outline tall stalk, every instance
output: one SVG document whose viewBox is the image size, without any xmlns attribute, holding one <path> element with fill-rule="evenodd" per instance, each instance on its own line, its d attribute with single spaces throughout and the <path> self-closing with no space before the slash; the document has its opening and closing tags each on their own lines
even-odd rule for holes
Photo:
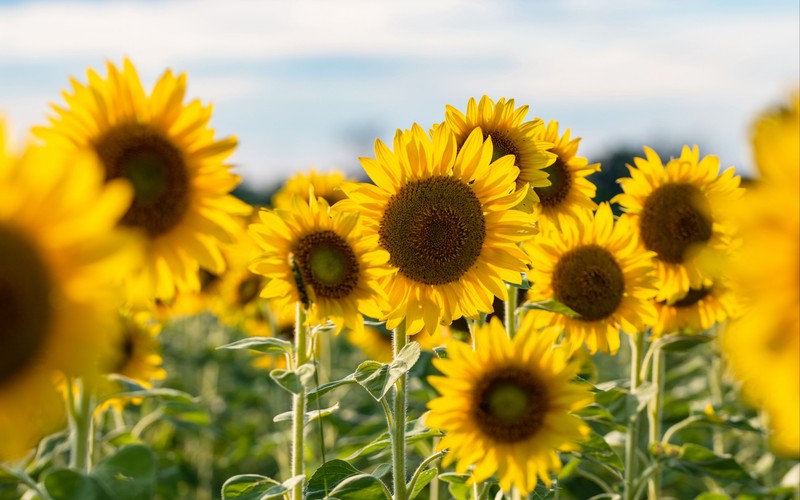
<svg viewBox="0 0 800 500">
<path fill-rule="evenodd" d="M 76 380 L 71 378 L 67 380 L 69 420 L 71 431 L 71 443 L 70 466 L 85 472 L 91 471 L 94 439 L 93 418 L 94 407 L 93 402 L 94 397 L 91 385 L 85 380 Z M 74 394 L 77 385 L 78 395 Z"/>
<path fill-rule="evenodd" d="M 403 373 L 395 383 L 394 414 L 393 428 L 391 433 L 392 447 L 392 456 L 394 491 L 394 500 L 407 500 L 406 480 L 406 443 L 405 434 L 406 416 L 407 374 Z M 393 358 L 396 359 L 401 350 L 406 346 L 407 342 L 406 326 L 404 321 L 393 331 Z"/>
<path fill-rule="evenodd" d="M 650 447 L 657 445 L 661 442 L 662 425 L 662 415 L 665 367 L 665 354 L 660 347 L 655 346 L 653 356 L 652 375 L 651 377 L 652 383 L 656 390 L 655 394 L 648 407 L 648 420 L 649 424 L 648 439 Z M 648 482 L 648 491 L 649 498 L 660 498 L 661 494 L 661 475 L 660 466 L 656 464 L 656 468 Z"/>
<path fill-rule="evenodd" d="M 641 378 L 640 373 L 642 360 L 641 355 L 644 336 L 642 332 L 638 332 L 630 336 L 630 344 L 631 348 L 630 357 L 630 391 L 628 407 L 629 417 L 626 442 L 625 441 L 624 500 L 633 500 L 635 497 L 634 482 L 636 478 L 636 453 L 638 446 L 639 423 L 638 418 L 637 403 L 633 395 L 641 384 Z"/>
<path fill-rule="evenodd" d="M 504 321 L 507 333 L 510 338 L 514 337 L 517 330 L 516 315 L 516 311 L 518 303 L 518 295 L 517 288 L 511 285 L 507 285 L 507 291 L 508 297 L 504 305 Z"/>
<path fill-rule="evenodd" d="M 291 476 L 296 477 L 305 474 L 304 465 L 304 422 L 306 393 L 305 388 L 301 385 L 299 393 L 293 395 L 293 418 L 291 464 Z M 294 370 L 308 362 L 306 312 L 302 303 L 298 301 L 296 308 Z M 292 500 L 302 500 L 304 481 L 300 481 L 292 487 Z"/>
</svg>

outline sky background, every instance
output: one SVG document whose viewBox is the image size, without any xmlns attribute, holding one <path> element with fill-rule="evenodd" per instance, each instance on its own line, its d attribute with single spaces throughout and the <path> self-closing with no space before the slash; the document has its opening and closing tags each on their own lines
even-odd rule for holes
<svg viewBox="0 0 800 500">
<path fill-rule="evenodd" d="M 415 122 L 425 127 L 443 120 L 446 103 L 464 110 L 469 97 L 514 98 L 517 104 L 530 104 L 529 118 L 555 119 L 582 138 L 580 154 L 593 160 L 619 147 L 700 145 L 702 154 L 718 154 L 724 167 L 734 165 L 744 175 L 752 171 L 748 131 L 756 112 L 787 100 L 800 83 L 800 3 L 796 0 L 724 1 L 690 0 L 504 0 L 482 1 L 453 0 L 219 1 L 198 0 L 130 1 L 0 1 L 0 112 L 8 119 L 19 144 L 30 126 L 46 122 L 49 103 L 59 103 L 71 75 L 85 82 L 88 67 L 105 73 L 105 60 L 119 64 L 126 55 L 136 64 L 147 89 L 167 67 L 188 73 L 188 95 L 216 106 L 211 123 L 220 136 L 237 135 L 240 145 L 232 159 L 238 173 L 253 187 L 270 187 L 298 170 L 339 168 L 354 175 L 360 171 L 358 156 L 371 156 L 375 137 L 390 142 L 396 128 L 409 128 Z"/>
</svg>

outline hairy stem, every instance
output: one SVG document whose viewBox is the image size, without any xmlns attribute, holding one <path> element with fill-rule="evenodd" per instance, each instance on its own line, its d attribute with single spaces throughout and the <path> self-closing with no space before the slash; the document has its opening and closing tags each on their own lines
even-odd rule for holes
<svg viewBox="0 0 800 500">
<path fill-rule="evenodd" d="M 641 354 L 644 336 L 642 332 L 638 332 L 630 336 L 630 344 L 631 348 L 630 357 L 631 362 L 630 369 L 630 393 L 628 399 L 629 403 L 628 406 L 629 418 L 625 448 L 624 493 L 624 500 L 633 500 L 635 497 L 634 484 L 636 477 L 636 453 L 638 446 L 639 423 L 638 419 L 637 402 L 633 395 L 641 384 L 640 372 L 642 359 Z"/>
<path fill-rule="evenodd" d="M 392 443 L 392 456 L 394 491 L 394 500 L 407 500 L 406 479 L 406 441 L 405 436 L 406 410 L 407 374 L 403 373 L 395 384 L 394 411 L 394 424 L 391 431 Z M 395 360 L 408 341 L 405 322 L 403 322 L 393 331 L 393 356 Z"/>
<path fill-rule="evenodd" d="M 291 464 L 291 474 L 293 478 L 305 474 L 304 465 L 304 423 L 306 392 L 302 386 L 299 394 L 293 394 L 293 418 Z M 302 303 L 298 302 L 296 306 L 295 343 L 294 364 L 293 368 L 296 369 L 308 362 L 306 312 Z M 292 500 L 302 500 L 304 481 L 299 481 L 292 489 Z"/>
<path fill-rule="evenodd" d="M 665 368 L 665 354 L 660 347 L 656 346 L 650 348 L 654 350 L 651 381 L 656 389 L 656 392 L 648 407 L 648 417 L 649 427 L 648 434 L 650 446 L 655 446 L 659 444 L 661 440 L 662 426 L 662 414 Z M 648 482 L 648 492 L 649 498 L 660 498 L 661 494 L 661 474 L 659 465 L 655 463 L 655 469 L 651 477 Z"/>
</svg>

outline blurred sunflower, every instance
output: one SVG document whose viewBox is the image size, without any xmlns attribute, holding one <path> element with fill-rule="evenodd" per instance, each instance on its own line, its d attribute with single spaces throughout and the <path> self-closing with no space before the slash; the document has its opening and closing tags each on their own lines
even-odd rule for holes
<svg viewBox="0 0 800 500">
<path fill-rule="evenodd" d="M 117 308 L 123 301 L 116 278 L 136 265 L 138 242 L 131 233 L 114 228 L 131 203 L 132 191 L 125 181 L 103 182 L 102 171 L 90 154 L 62 155 L 50 149 L 30 148 L 19 158 L 0 153 L 0 326 L 0 461 L 19 458 L 45 434 L 54 431 L 65 422 L 63 402 L 54 384 L 55 373 L 92 378 L 97 374 L 105 360 L 113 356 L 113 347 L 118 337 Z M 5 145 L 5 127 L 0 122 L 0 144 Z"/>
<path fill-rule="evenodd" d="M 526 189 L 526 196 L 520 203 L 519 207 L 530 213 L 539 202 L 539 197 L 535 188 L 543 188 L 551 185 L 546 168 L 556 160 L 555 154 L 547 151 L 552 144 L 541 137 L 541 131 L 544 127 L 542 120 L 538 118 L 527 121 L 523 121 L 529 109 L 527 105 L 516 108 L 514 99 L 501 98 L 496 103 L 485 94 L 477 104 L 473 97 L 468 101 L 466 115 L 451 105 L 446 106 L 446 122 L 456 134 L 456 146 L 460 149 L 474 129 L 481 128 L 484 139 L 491 136 L 493 148 L 491 160 L 496 160 L 506 155 L 514 155 L 514 163 L 518 170 L 516 181 L 517 189 Z"/>
<path fill-rule="evenodd" d="M 729 208 L 741 227 L 743 243 L 741 251 L 735 255 L 729 271 L 733 277 L 735 290 L 742 296 L 745 303 L 742 313 L 723 333 L 722 345 L 734 374 L 743 384 L 744 395 L 749 402 L 765 410 L 772 431 L 771 442 L 775 451 L 794 457 L 800 456 L 800 96 L 794 95 L 790 107 L 764 113 L 756 122 L 753 141 L 755 156 L 761 177 L 747 193 L 741 203 Z"/>
<path fill-rule="evenodd" d="M 696 289 L 692 288 L 686 295 L 670 304 L 663 301 L 655 302 L 658 318 L 652 330 L 652 338 L 658 338 L 664 334 L 677 333 L 699 333 L 710 328 L 716 324 L 722 324 L 737 313 L 739 304 L 735 293 L 722 280 L 716 279 L 713 285 Z"/>
<path fill-rule="evenodd" d="M 120 313 L 119 320 L 122 325 L 122 335 L 117 347 L 114 358 L 108 366 L 107 373 L 121 375 L 134 381 L 146 388 L 152 388 L 154 381 L 166 379 L 166 372 L 162 367 L 162 358 L 160 352 L 160 343 L 157 337 L 161 329 L 160 325 L 148 312 L 142 311 Z M 97 395 L 101 397 L 119 392 L 119 384 L 110 380 L 105 380 L 96 386 Z M 112 397 L 99 407 L 100 412 L 110 406 L 121 410 L 127 402 L 138 404 L 140 400 L 124 400 Z"/>
<path fill-rule="evenodd" d="M 500 321 L 493 317 L 490 322 L 476 328 L 476 347 L 474 351 L 466 344 L 459 342 L 448 343 L 447 359 L 433 359 L 434 366 L 444 374 L 427 378 L 441 396 L 428 402 L 426 425 L 446 431 L 437 448 L 450 450 L 443 460 L 444 467 L 456 460 L 456 473 L 463 474 L 474 464 L 470 482 L 481 482 L 496 473 L 501 487 L 506 493 L 514 486 L 525 495 L 535 488 L 538 480 L 550 486 L 550 472 L 558 472 L 562 465 L 556 451 L 578 450 L 577 441 L 587 437 L 590 430 L 582 420 L 569 413 L 587 406 L 593 400 L 589 384 L 574 381 L 581 363 L 569 359 L 569 349 L 552 346 L 553 338 L 529 328 L 520 328 L 513 340 L 509 339 Z"/>
<path fill-rule="evenodd" d="M 539 211 L 538 225 L 544 229 L 546 225 L 553 224 L 558 228 L 576 218 L 585 210 L 596 210 L 597 204 L 592 200 L 596 194 L 596 187 L 585 177 L 600 170 L 600 164 L 589 164 L 587 159 L 576 156 L 580 138 L 571 139 L 569 128 L 560 137 L 558 131 L 559 123 L 551 120 L 547 127 L 537 127 L 533 137 L 543 142 L 555 144 L 550 151 L 557 156 L 555 162 L 543 169 L 547 174 L 551 185 L 533 188 L 539 199 L 539 204 L 535 205 Z"/>
<path fill-rule="evenodd" d="M 567 341 L 575 350 L 584 342 L 592 354 L 599 351 L 615 354 L 620 346 L 619 329 L 629 333 L 635 333 L 656 322 L 655 306 L 649 300 L 655 293 L 650 275 L 653 269 L 652 254 L 639 246 L 629 218 L 623 215 L 616 223 L 609 205 L 603 202 L 594 214 L 587 211 L 573 223 L 562 227 L 562 231 L 553 230 L 525 246 L 533 261 L 533 268 L 527 276 L 533 287 L 527 292 L 530 301 L 544 301 L 555 299 L 573 311 L 575 316 L 534 309 L 527 313 L 534 328 L 556 327 L 565 331 Z"/>
<path fill-rule="evenodd" d="M 635 167 L 628 166 L 631 177 L 618 179 L 624 192 L 613 198 L 633 219 L 643 245 L 656 254 L 655 261 L 658 293 L 655 300 L 673 302 L 687 294 L 690 288 L 697 289 L 712 285 L 714 276 L 703 263 L 721 259 L 730 248 L 735 223 L 727 219 L 722 207 L 735 202 L 741 196 L 740 179 L 731 167 L 719 175 L 719 159 L 715 156 L 707 156 L 701 159 L 697 146 L 692 147 L 684 146 L 680 156 L 664 165 L 653 149 L 644 147 L 646 159 L 634 158 Z"/>
<path fill-rule="evenodd" d="M 296 195 L 292 200 L 292 211 L 274 210 L 259 211 L 260 222 L 250 225 L 249 233 L 263 252 L 250 266 L 250 270 L 269 279 L 261 293 L 262 297 L 275 299 L 278 308 L 291 307 L 299 301 L 308 309 L 310 324 L 321 324 L 331 319 L 339 332 L 343 327 L 358 331 L 364 328 L 362 315 L 378 317 L 385 306 L 385 293 L 381 290 L 378 280 L 390 271 L 386 263 L 389 255 L 369 243 L 363 236 L 358 213 L 331 212 L 326 200 L 315 197 L 312 191 L 309 204 Z"/>
<path fill-rule="evenodd" d="M 439 326 L 462 316 L 475 316 L 480 311 L 491 313 L 493 294 L 505 300 L 507 296 L 505 281 L 518 284 L 529 260 L 516 244 L 533 236 L 535 216 L 511 209 L 526 195 L 524 190 L 516 191 L 515 182 L 518 172 L 510 155 L 492 162 L 492 140 L 484 140 L 480 129 L 475 129 L 458 150 L 454 135 L 446 125 L 436 127 L 432 138 L 416 123 L 411 130 L 396 132 L 393 152 L 379 139 L 375 145 L 376 159 L 361 158 L 362 165 L 376 185 L 347 183 L 342 187 L 350 199 L 339 203 L 343 210 L 361 212 L 365 225 L 365 244 L 379 246 L 387 251 L 394 271 L 382 281 L 382 287 L 388 291 L 391 309 L 383 316 L 391 330 L 405 320 L 407 333 L 436 332 Z"/>
<path fill-rule="evenodd" d="M 300 172 L 289 178 L 281 189 L 273 195 L 272 200 L 273 208 L 287 210 L 291 210 L 291 199 L 295 194 L 308 201 L 309 187 L 313 187 L 315 195 L 324 199 L 331 206 L 345 198 L 344 192 L 340 189 L 343 182 L 347 181 L 342 172 L 335 170 L 321 173 L 312 168 L 307 172 Z"/>
<path fill-rule="evenodd" d="M 107 64 L 107 78 L 103 79 L 91 69 L 88 73 L 88 86 L 72 79 L 73 94 L 63 93 L 68 107 L 52 106 L 57 115 L 50 118 L 50 126 L 34 128 L 34 133 L 49 145 L 76 150 L 90 150 L 96 153 L 104 167 L 106 181 L 124 177 L 133 185 L 135 194 L 133 202 L 122 220 L 122 224 L 140 230 L 147 240 L 147 261 L 135 282 L 136 290 L 148 297 L 169 298 L 176 291 L 194 291 L 199 289 L 198 268 L 202 267 L 218 275 L 226 268 L 220 249 L 221 244 L 230 243 L 237 228 L 236 217 L 250 213 L 251 207 L 228 194 L 239 182 L 239 177 L 230 173 L 223 161 L 233 152 L 237 142 L 233 137 L 215 140 L 213 130 L 208 127 L 212 109 L 196 100 L 184 105 L 186 74 L 175 75 L 168 69 L 158 81 L 149 96 L 145 93 L 133 64 L 126 58 L 121 71 L 111 63 Z"/>
</svg>

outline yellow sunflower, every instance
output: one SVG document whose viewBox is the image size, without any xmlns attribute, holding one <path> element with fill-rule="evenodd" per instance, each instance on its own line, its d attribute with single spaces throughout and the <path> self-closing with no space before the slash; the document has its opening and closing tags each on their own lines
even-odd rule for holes
<svg viewBox="0 0 800 500">
<path fill-rule="evenodd" d="M 476 316 L 479 311 L 492 312 L 493 294 L 505 300 L 507 293 L 504 281 L 519 284 L 529 259 L 516 245 L 534 235 L 534 215 L 511 209 L 526 195 L 524 190 L 516 191 L 515 182 L 518 172 L 510 155 L 492 162 L 492 139 L 484 140 L 481 130 L 476 128 L 458 151 L 455 136 L 446 125 L 435 128 L 432 138 L 416 123 L 411 130 L 396 132 L 393 152 L 379 139 L 375 145 L 376 159 L 361 158 L 362 165 L 376 185 L 347 183 L 342 187 L 350 199 L 340 202 L 341 208 L 360 212 L 365 222 L 365 244 L 379 246 L 388 252 L 393 270 L 381 283 L 388 292 L 391 309 L 383 316 L 391 330 L 405 320 L 408 335 L 424 330 L 430 333 L 462 316 Z"/>
<path fill-rule="evenodd" d="M 601 169 L 599 163 L 589 164 L 587 159 L 576 156 L 580 138 L 571 139 L 569 128 L 560 137 L 558 131 L 559 123 L 551 120 L 547 127 L 537 127 L 533 137 L 543 142 L 555 144 L 550 151 L 557 156 L 555 162 L 543 170 L 549 175 L 550 186 L 533 188 L 539 199 L 539 204 L 535 205 L 539 211 L 538 225 L 543 229 L 549 224 L 553 224 L 558 228 L 576 218 L 585 210 L 595 210 L 597 205 L 592 199 L 596 194 L 596 187 L 585 177 Z"/>
<path fill-rule="evenodd" d="M 525 189 L 526 195 L 518 206 L 530 213 L 539 202 L 539 196 L 534 188 L 543 188 L 551 185 L 546 167 L 554 163 L 556 155 L 546 150 L 553 145 L 541 139 L 541 131 L 544 127 L 542 120 L 538 118 L 523 122 L 528 111 L 527 105 L 516 108 L 514 99 L 501 98 L 496 103 L 485 94 L 477 104 L 473 97 L 468 101 L 466 115 L 451 105 L 446 106 L 446 123 L 454 131 L 458 148 L 462 147 L 474 129 L 481 128 L 484 139 L 491 136 L 493 148 L 491 159 L 495 160 L 509 154 L 514 155 L 514 161 L 519 173 L 515 177 L 517 189 Z"/>
<path fill-rule="evenodd" d="M 166 372 L 162 367 L 162 358 L 160 352 L 160 343 L 157 337 L 161 329 L 159 324 L 149 313 L 142 311 L 136 312 L 121 312 L 119 320 L 122 326 L 122 335 L 117 345 L 114 359 L 108 365 L 107 373 L 120 375 L 133 380 L 145 388 L 153 388 L 153 381 L 162 380 L 166 377 Z M 95 387 L 99 396 L 118 392 L 119 388 L 117 383 L 108 380 Z M 128 402 L 139 403 L 140 399 L 125 401 L 118 399 L 108 399 L 105 404 L 100 406 L 101 411 L 111 406 L 121 409 Z"/>
<path fill-rule="evenodd" d="M 290 307 L 299 301 L 308 309 L 308 317 L 311 324 L 321 324 L 331 319 L 339 332 L 343 327 L 358 331 L 363 329 L 363 315 L 377 318 L 385 307 L 385 293 L 380 289 L 378 280 L 389 271 L 386 253 L 369 244 L 363 236 L 358 213 L 331 212 L 326 201 L 313 195 L 313 189 L 308 204 L 298 196 L 293 197 L 291 211 L 275 210 L 263 210 L 259 212 L 260 222 L 250 225 L 250 234 L 263 252 L 251 265 L 250 270 L 269 279 L 261 293 L 262 297 L 275 299 L 279 308 Z"/>
<path fill-rule="evenodd" d="M 236 217 L 250 213 L 250 207 L 228 194 L 240 181 L 223 162 L 233 151 L 237 142 L 233 137 L 217 140 L 208 125 L 212 109 L 196 100 L 183 105 L 187 75 L 176 76 L 168 69 L 147 96 L 134 67 L 126 58 L 122 70 L 108 62 L 105 80 L 92 70 L 88 71 L 88 86 L 72 79 L 73 94 L 65 92 L 66 107 L 52 106 L 56 113 L 48 127 L 36 127 L 33 132 L 49 145 L 75 150 L 91 150 L 100 158 L 107 180 L 126 178 L 132 183 L 135 193 L 134 201 L 122 220 L 122 224 L 140 230 L 147 240 L 146 263 L 135 281 L 136 289 L 147 296 L 170 298 L 174 291 L 199 290 L 198 266 L 217 274 L 224 270 L 225 263 L 220 250 L 220 244 L 230 243 L 237 227 Z"/>
<path fill-rule="evenodd" d="M 125 181 L 103 182 L 102 171 L 90 154 L 60 155 L 54 150 L 30 147 L 20 158 L 0 155 L 0 326 L 0 461 L 19 458 L 43 435 L 56 429 L 64 423 L 64 404 L 53 382 L 57 372 L 73 376 L 94 377 L 106 359 L 113 355 L 113 345 L 118 337 L 116 311 L 123 299 L 117 278 L 135 265 L 137 242 L 131 233 L 114 228 L 132 200 L 132 191 Z M 5 144 L 4 126 L 0 123 L 0 144 Z"/>
<path fill-rule="evenodd" d="M 476 329 L 476 351 L 460 341 L 448 344 L 448 359 L 433 359 L 434 366 L 444 374 L 427 378 L 441 396 L 428 403 L 429 413 L 426 418 L 426 425 L 446 431 L 437 448 L 450 450 L 443 460 L 444 467 L 456 460 L 456 473 L 464 474 L 474 464 L 471 481 L 480 482 L 496 473 L 502 489 L 507 492 L 514 486 L 525 495 L 535 488 L 538 480 L 550 486 L 550 472 L 558 472 L 562 464 L 556 452 L 579 449 L 576 442 L 588 436 L 589 428 L 581 419 L 569 413 L 587 406 L 593 399 L 589 384 L 574 381 L 579 369 L 579 362 L 569 360 L 569 349 L 552 346 L 553 338 L 529 328 L 520 328 L 513 340 L 509 339 L 499 319 L 493 317 L 490 322 Z"/>
<path fill-rule="evenodd" d="M 765 410 L 772 431 L 771 442 L 776 451 L 794 457 L 800 456 L 800 158 L 800 99 L 795 95 L 789 108 L 766 113 L 756 122 L 754 137 L 755 156 L 762 176 L 746 194 L 742 202 L 731 208 L 732 214 L 741 225 L 742 249 L 735 255 L 729 271 L 733 278 L 736 291 L 742 295 L 745 303 L 742 313 L 724 332 L 722 345 L 735 375 L 743 384 L 744 395 L 753 404 Z"/>
<path fill-rule="evenodd" d="M 716 279 L 713 285 L 696 289 L 690 289 L 686 295 L 671 304 L 661 301 L 655 302 L 658 318 L 652 330 L 653 337 L 657 338 L 664 334 L 677 333 L 698 333 L 708 329 L 715 325 L 723 323 L 736 314 L 739 304 L 735 293 L 722 280 Z"/>
<path fill-rule="evenodd" d="M 534 308 L 526 314 L 534 328 L 556 327 L 565 331 L 567 341 L 575 350 L 584 342 L 592 353 L 599 351 L 615 354 L 620 346 L 619 329 L 629 333 L 634 333 L 654 324 L 656 319 L 655 309 L 650 299 L 656 292 L 650 275 L 653 268 L 652 253 L 640 248 L 628 216 L 622 216 L 615 224 L 610 206 L 603 202 L 595 213 L 586 212 L 572 224 L 566 225 L 559 231 L 551 230 L 526 247 L 533 261 L 533 269 L 527 276 L 532 285 L 528 293 L 528 299 L 535 302 L 555 299 L 575 312 L 575 317 Z"/>
<path fill-rule="evenodd" d="M 340 189 L 343 182 L 347 181 L 342 172 L 336 170 L 323 173 L 318 172 L 313 168 L 306 172 L 301 172 L 288 179 L 282 188 L 272 196 L 272 202 L 273 208 L 287 210 L 291 210 L 291 197 L 296 195 L 308 201 L 309 187 L 313 187 L 315 195 L 325 199 L 330 206 L 346 198 L 344 192 Z"/>
<path fill-rule="evenodd" d="M 713 273 L 702 263 L 720 260 L 730 248 L 735 223 L 727 218 L 722 207 L 736 202 L 741 195 L 740 178 L 736 176 L 732 167 L 719 174 L 719 159 L 715 156 L 707 156 L 701 159 L 698 147 L 684 146 L 680 156 L 664 165 L 654 150 L 644 147 L 646 159 L 634 158 L 635 168 L 628 166 L 631 177 L 619 179 L 623 192 L 611 200 L 621 205 L 624 211 L 631 215 L 644 246 L 657 254 L 655 259 L 658 293 L 655 300 L 672 302 L 685 295 L 692 288 L 698 289 L 713 284 Z"/>
</svg>

